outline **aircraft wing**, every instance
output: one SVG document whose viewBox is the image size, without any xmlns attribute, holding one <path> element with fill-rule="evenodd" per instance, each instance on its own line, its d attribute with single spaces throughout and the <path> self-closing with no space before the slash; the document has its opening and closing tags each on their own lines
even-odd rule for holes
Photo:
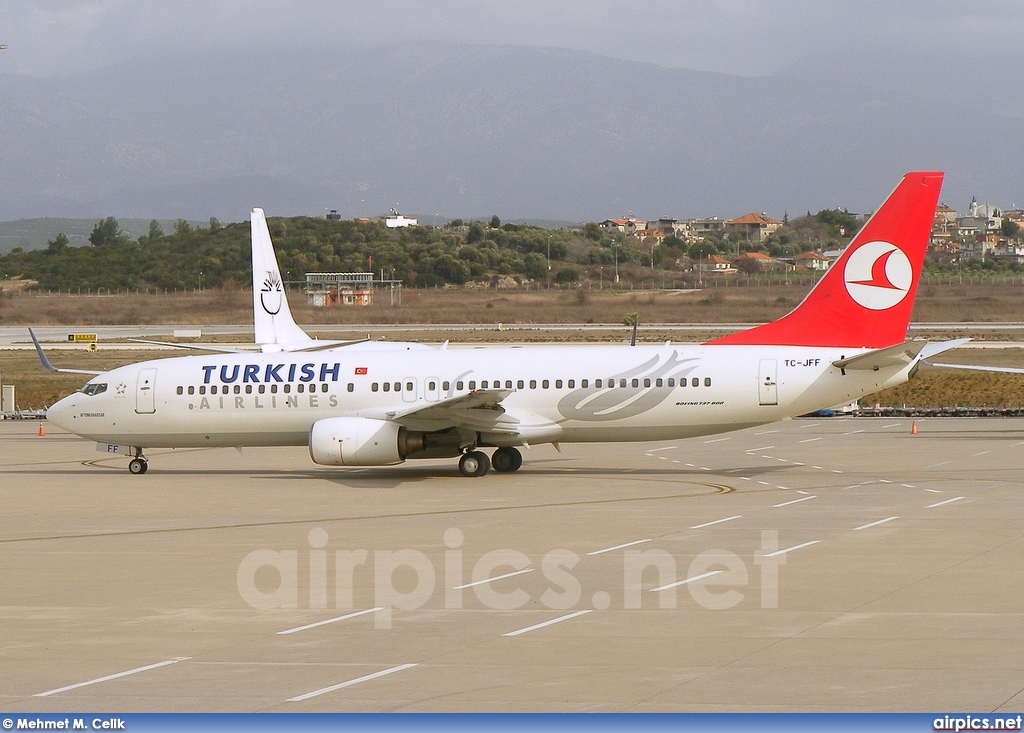
<svg viewBox="0 0 1024 733">
<path fill-rule="evenodd" d="M 877 349 L 855 356 L 834 361 L 833 365 L 844 370 L 864 370 L 877 371 L 881 369 L 899 365 L 901 363 L 908 364 L 917 358 L 920 352 L 927 346 L 928 342 L 923 341 L 909 341 L 887 348 Z"/>
<path fill-rule="evenodd" d="M 993 372 L 1001 373 L 1024 374 L 1024 368 L 1000 367 L 976 365 L 944 364 L 925 361 L 924 363 L 932 367 Z"/>
<path fill-rule="evenodd" d="M 30 335 L 35 345 L 36 350 L 43 367 L 49 371 L 55 372 L 85 374 L 95 376 L 103 373 L 103 371 L 70 369 L 64 368 L 57 368 L 50 363 L 43 350 L 40 343 L 31 328 L 28 328 Z"/>
<path fill-rule="evenodd" d="M 370 411 L 360 411 L 359 416 L 390 420 L 406 426 L 418 429 L 442 429 L 450 427 L 464 427 L 475 430 L 490 430 L 505 413 L 505 409 L 501 406 L 501 402 L 512 393 L 512 389 L 474 390 L 474 391 L 427 404 L 403 408 L 387 408 Z"/>
</svg>

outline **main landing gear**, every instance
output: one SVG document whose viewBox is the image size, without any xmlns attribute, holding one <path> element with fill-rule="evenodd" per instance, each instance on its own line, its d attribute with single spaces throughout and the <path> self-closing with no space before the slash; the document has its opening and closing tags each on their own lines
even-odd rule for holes
<svg viewBox="0 0 1024 733">
<path fill-rule="evenodd" d="M 148 469 L 148 462 L 142 453 L 142 449 L 141 448 L 136 451 L 135 457 L 131 459 L 128 465 L 128 469 L 131 474 L 138 475 L 145 474 Z"/>
<path fill-rule="evenodd" d="M 493 467 L 496 472 L 514 472 L 522 466 L 523 459 L 520 451 L 512 447 L 497 448 L 490 459 L 484 452 L 477 450 L 472 450 L 463 454 L 459 462 L 459 470 L 462 475 L 468 477 L 477 477 L 485 475 Z"/>
</svg>

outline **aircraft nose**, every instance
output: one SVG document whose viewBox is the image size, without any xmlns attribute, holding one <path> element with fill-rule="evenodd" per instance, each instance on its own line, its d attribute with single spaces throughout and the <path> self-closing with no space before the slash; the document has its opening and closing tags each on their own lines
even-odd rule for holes
<svg viewBox="0 0 1024 733">
<path fill-rule="evenodd" d="M 74 405 L 74 396 L 68 396 L 60 400 L 46 409 L 46 417 L 47 421 L 65 430 L 73 432 L 73 427 L 71 424 Z"/>
</svg>

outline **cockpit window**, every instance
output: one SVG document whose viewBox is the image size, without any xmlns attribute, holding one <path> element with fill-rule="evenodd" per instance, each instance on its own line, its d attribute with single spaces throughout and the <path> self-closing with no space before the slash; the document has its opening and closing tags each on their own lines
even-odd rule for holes
<svg viewBox="0 0 1024 733">
<path fill-rule="evenodd" d="M 107 390 L 107 383 L 88 383 L 81 390 L 82 393 L 86 395 L 93 396 L 103 393 Z"/>
</svg>

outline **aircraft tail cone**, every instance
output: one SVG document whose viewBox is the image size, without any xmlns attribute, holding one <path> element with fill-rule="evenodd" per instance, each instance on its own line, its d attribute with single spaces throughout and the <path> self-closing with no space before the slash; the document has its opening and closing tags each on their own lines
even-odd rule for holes
<svg viewBox="0 0 1024 733">
<path fill-rule="evenodd" d="M 43 423 L 40 421 L 38 429 L 38 436 L 43 437 L 45 434 Z"/>
<path fill-rule="evenodd" d="M 912 423 L 911 431 L 911 435 L 915 435 L 919 432 L 918 431 L 915 419 Z"/>
</svg>

